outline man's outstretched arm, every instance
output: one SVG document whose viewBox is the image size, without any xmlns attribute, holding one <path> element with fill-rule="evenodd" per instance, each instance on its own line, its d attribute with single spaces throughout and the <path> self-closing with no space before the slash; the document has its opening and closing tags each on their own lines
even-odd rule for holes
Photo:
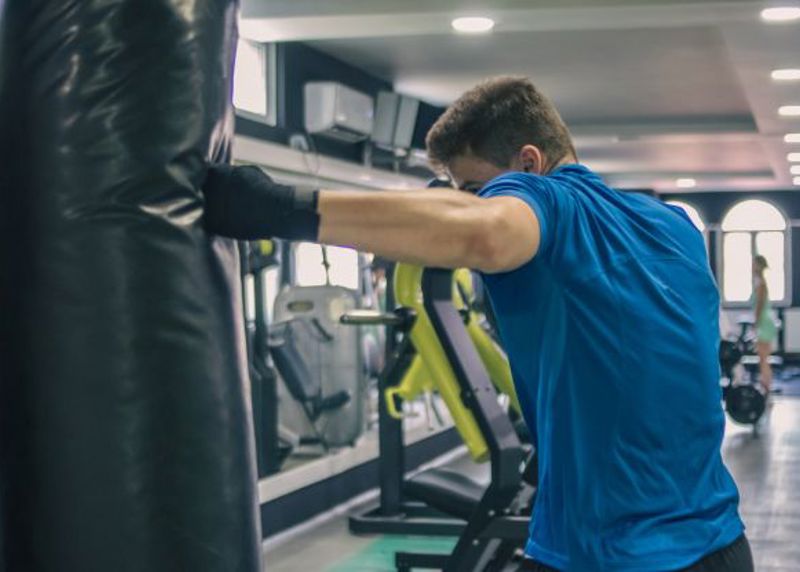
<svg viewBox="0 0 800 572">
<path fill-rule="evenodd" d="M 423 190 L 389 192 L 351 191 L 324 191 L 320 193 L 318 210 L 320 215 L 319 242 L 346 245 L 390 259 L 430 266 L 454 268 L 467 267 L 487 272 L 499 272 L 513 269 L 527 262 L 536 252 L 539 240 L 538 223 L 530 208 L 516 198 L 502 197 L 491 199 L 481 199 L 469 194 L 453 190 L 427 189 Z"/>
<path fill-rule="evenodd" d="M 212 167 L 204 188 L 206 199 L 206 224 L 210 232 L 242 239 L 277 237 L 349 246 L 390 259 L 438 267 L 470 267 L 486 272 L 502 272 L 521 266 L 535 255 L 539 244 L 539 224 L 532 210 L 520 200 L 512 197 L 481 199 L 469 194 L 452 190 L 431 189 L 391 192 L 359 191 L 320 191 L 311 198 L 300 189 L 275 184 L 257 167 L 233 167 L 220 165 Z"/>
</svg>

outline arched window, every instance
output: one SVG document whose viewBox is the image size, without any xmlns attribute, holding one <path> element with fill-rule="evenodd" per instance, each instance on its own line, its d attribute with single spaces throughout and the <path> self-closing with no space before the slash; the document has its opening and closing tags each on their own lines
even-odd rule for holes
<svg viewBox="0 0 800 572">
<path fill-rule="evenodd" d="M 678 207 L 684 210 L 694 225 L 703 233 L 705 234 L 706 226 L 702 218 L 696 208 L 689 204 L 682 201 L 675 200 L 666 201 L 667 204 Z"/>
<path fill-rule="evenodd" d="M 751 267 L 753 255 L 762 254 L 767 260 L 769 268 L 766 273 L 766 279 L 771 301 L 782 302 L 786 300 L 787 288 L 786 280 L 787 242 L 787 222 L 785 216 L 771 203 L 761 200 L 745 200 L 734 205 L 722 220 L 722 251 L 723 297 L 726 302 L 746 302 L 752 297 L 752 274 Z"/>
<path fill-rule="evenodd" d="M 323 263 L 322 247 L 318 244 L 304 242 L 295 245 L 294 258 L 296 284 L 300 286 L 313 286 L 326 284 L 326 270 Z M 358 251 L 348 248 L 328 246 L 326 250 L 329 267 L 329 284 L 354 289 L 359 289 L 359 266 Z"/>
</svg>

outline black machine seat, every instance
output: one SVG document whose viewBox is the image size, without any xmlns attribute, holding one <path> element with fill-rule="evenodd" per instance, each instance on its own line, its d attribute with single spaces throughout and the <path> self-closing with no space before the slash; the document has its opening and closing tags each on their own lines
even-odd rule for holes
<svg viewBox="0 0 800 572">
<path fill-rule="evenodd" d="M 468 520 L 478 505 L 486 490 L 484 486 L 459 472 L 443 468 L 434 468 L 419 473 L 404 483 L 404 490 L 407 495 L 428 505 L 448 515 L 464 520 Z"/>
</svg>

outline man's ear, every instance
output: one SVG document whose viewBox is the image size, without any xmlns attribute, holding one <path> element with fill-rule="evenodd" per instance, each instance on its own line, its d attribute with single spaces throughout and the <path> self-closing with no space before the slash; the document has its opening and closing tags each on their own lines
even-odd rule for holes
<svg viewBox="0 0 800 572">
<path fill-rule="evenodd" d="M 534 145 L 529 144 L 523 146 L 519 153 L 518 158 L 521 170 L 527 173 L 544 174 L 545 164 L 544 156 L 539 148 Z"/>
</svg>

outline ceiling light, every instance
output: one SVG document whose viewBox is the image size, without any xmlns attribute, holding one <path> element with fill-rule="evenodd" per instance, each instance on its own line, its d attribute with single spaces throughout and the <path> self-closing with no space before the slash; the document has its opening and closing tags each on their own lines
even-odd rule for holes
<svg viewBox="0 0 800 572">
<path fill-rule="evenodd" d="M 800 175 L 800 165 L 792 165 L 790 168 L 790 173 L 793 175 Z"/>
<path fill-rule="evenodd" d="M 800 186 L 800 176 L 798 176 L 793 178 L 793 184 L 797 186 Z"/>
<path fill-rule="evenodd" d="M 800 162 L 800 152 L 793 152 L 787 154 L 787 160 L 790 162 Z"/>
<path fill-rule="evenodd" d="M 771 72 L 771 79 L 779 81 L 800 80 L 800 69 L 796 68 L 787 68 L 783 69 L 776 69 Z"/>
<path fill-rule="evenodd" d="M 800 143 L 800 133 L 789 133 L 784 136 L 784 142 L 787 143 Z"/>
<path fill-rule="evenodd" d="M 695 179 L 691 178 L 678 178 L 675 183 L 676 187 L 681 188 L 694 188 L 697 183 Z"/>
<path fill-rule="evenodd" d="M 460 33 L 471 34 L 477 34 L 488 33 L 494 28 L 495 24 L 494 20 L 486 17 L 461 17 L 452 20 L 451 24 L 454 30 Z"/>
<path fill-rule="evenodd" d="M 778 111 L 780 116 L 795 117 L 800 116 L 800 105 L 787 105 L 785 106 L 781 106 Z"/>
<path fill-rule="evenodd" d="M 781 7 L 775 7 L 762 10 L 761 17 L 765 22 L 788 22 L 798 20 L 800 20 L 800 7 L 794 6 L 785 6 Z"/>
</svg>

